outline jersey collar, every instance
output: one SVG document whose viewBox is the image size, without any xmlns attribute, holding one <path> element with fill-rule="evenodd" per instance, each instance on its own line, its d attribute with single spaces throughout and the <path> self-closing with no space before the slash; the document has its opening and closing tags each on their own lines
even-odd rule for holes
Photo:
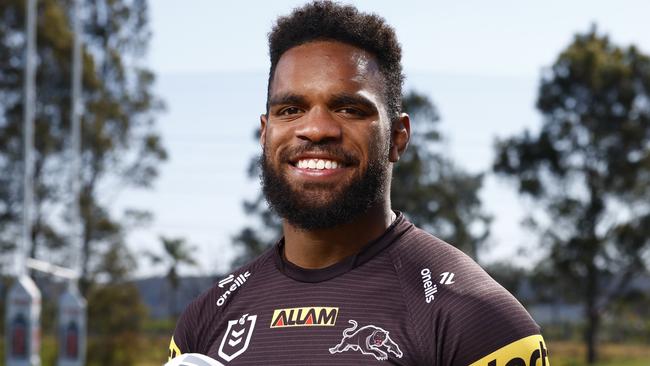
<svg viewBox="0 0 650 366">
<path fill-rule="evenodd" d="M 339 262 L 327 267 L 320 269 L 307 269 L 297 266 L 283 258 L 284 242 L 284 238 L 280 239 L 276 246 L 273 254 L 275 263 L 278 270 L 287 276 L 298 281 L 313 283 L 325 281 L 341 275 L 361 265 L 374 257 L 391 244 L 413 225 L 407 220 L 401 212 L 396 211 L 397 217 L 381 236 L 364 246 L 357 254 L 344 258 Z"/>
</svg>

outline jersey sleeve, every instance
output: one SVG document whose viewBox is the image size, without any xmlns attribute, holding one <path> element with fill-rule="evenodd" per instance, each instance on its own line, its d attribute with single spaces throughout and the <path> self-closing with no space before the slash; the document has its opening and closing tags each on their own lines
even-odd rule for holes
<svg viewBox="0 0 650 366">
<path fill-rule="evenodd" d="M 177 322 L 175 329 L 170 340 L 168 356 L 168 361 L 182 354 L 195 352 L 194 336 L 192 330 L 197 328 L 194 325 L 194 303 L 191 303 L 182 314 Z"/>
<path fill-rule="evenodd" d="M 228 276 L 230 287 L 221 288 L 217 282 L 187 305 L 178 320 L 173 334 L 170 340 L 168 356 L 170 360 L 178 355 L 190 353 L 208 354 L 223 315 L 224 310 L 236 295 L 221 296 L 233 292 L 246 281 L 253 266 L 258 265 L 269 255 L 261 256 L 256 261 L 234 271 L 235 275 Z M 235 293 L 241 293 L 240 289 Z M 268 253 L 272 253 L 269 249 Z"/>
<path fill-rule="evenodd" d="M 541 334 L 535 334 L 510 343 L 470 364 L 470 366 L 487 366 L 510 365 L 533 365 L 550 366 L 547 347 Z"/>
<path fill-rule="evenodd" d="M 453 305 L 444 311 L 445 320 L 440 319 L 437 323 L 442 324 L 438 331 L 438 337 L 443 339 L 437 351 L 438 357 L 443 365 L 458 366 L 540 365 L 545 366 L 549 365 L 547 348 L 538 326 L 519 302 L 510 294 L 490 278 L 481 279 L 481 291 L 471 290 L 464 294 L 458 294 Z"/>
</svg>

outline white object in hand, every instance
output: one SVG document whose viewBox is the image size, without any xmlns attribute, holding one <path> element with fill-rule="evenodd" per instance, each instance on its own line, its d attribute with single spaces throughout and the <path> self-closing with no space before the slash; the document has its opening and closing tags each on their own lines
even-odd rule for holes
<svg viewBox="0 0 650 366">
<path fill-rule="evenodd" d="M 223 366 L 223 364 L 218 361 L 211 358 L 205 355 L 200 354 L 196 353 L 190 353 L 179 355 L 168 362 L 163 366 Z"/>
</svg>

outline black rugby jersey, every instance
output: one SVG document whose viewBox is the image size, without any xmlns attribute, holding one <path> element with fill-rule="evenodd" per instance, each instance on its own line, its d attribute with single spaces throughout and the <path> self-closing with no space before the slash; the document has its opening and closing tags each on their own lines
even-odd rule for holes
<svg viewBox="0 0 650 366">
<path fill-rule="evenodd" d="M 378 364 L 456 366 L 509 366 L 548 365 L 548 352 L 537 325 L 518 301 L 462 252 L 416 227 L 400 215 L 381 237 L 368 244 L 357 254 L 327 268 L 315 270 L 300 268 L 282 259 L 282 240 L 252 262 L 224 278 L 190 304 L 179 319 L 170 344 L 170 358 L 185 353 L 203 353 L 226 365 L 374 365 Z"/>
</svg>

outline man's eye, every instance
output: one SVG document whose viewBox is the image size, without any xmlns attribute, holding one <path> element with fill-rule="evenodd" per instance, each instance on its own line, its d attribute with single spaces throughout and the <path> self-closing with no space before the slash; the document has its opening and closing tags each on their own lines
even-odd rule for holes
<svg viewBox="0 0 650 366">
<path fill-rule="evenodd" d="M 292 115 L 300 112 L 300 109 L 296 107 L 288 107 L 283 109 L 277 114 L 282 115 Z"/>
<path fill-rule="evenodd" d="M 354 108 L 346 107 L 347 108 L 342 108 L 338 109 L 338 112 L 344 114 L 354 116 L 364 116 L 365 114 L 364 112 L 358 109 Z"/>
</svg>

